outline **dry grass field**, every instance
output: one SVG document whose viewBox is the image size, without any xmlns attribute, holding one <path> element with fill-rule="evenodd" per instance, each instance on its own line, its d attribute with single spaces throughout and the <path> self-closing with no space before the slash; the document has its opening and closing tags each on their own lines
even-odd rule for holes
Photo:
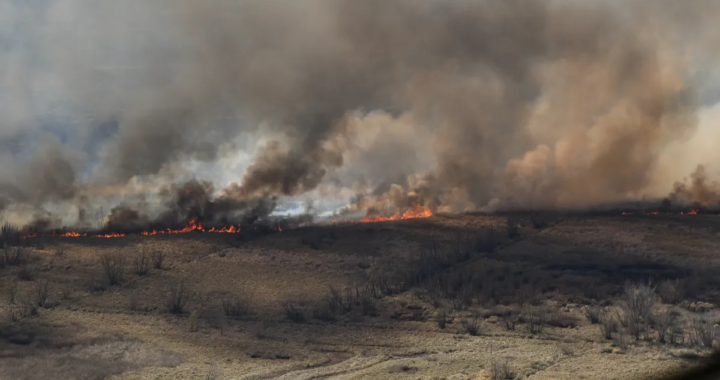
<svg viewBox="0 0 720 380">
<path fill-rule="evenodd" d="M 720 217 L 702 215 L 648 216 L 556 216 L 518 215 L 436 215 L 430 218 L 381 223 L 352 223 L 301 228 L 256 235 L 198 233 L 114 238 L 35 237 L 22 240 L 25 248 L 5 248 L 0 275 L 0 379 L 517 379 L 645 379 L 692 367 L 711 352 L 720 315 L 714 309 L 719 301 Z"/>
</svg>

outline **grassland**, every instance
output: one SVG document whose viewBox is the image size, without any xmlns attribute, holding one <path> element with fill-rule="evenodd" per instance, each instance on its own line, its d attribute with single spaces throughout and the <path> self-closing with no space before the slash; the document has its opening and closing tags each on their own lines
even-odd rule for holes
<svg viewBox="0 0 720 380">
<path fill-rule="evenodd" d="M 165 236 L 130 236 L 117 239 L 49 237 L 24 238 L 22 257 L 14 262 L 15 251 L 7 247 L 0 272 L 0 379 L 465 379 L 644 379 L 694 366 L 711 352 L 718 320 L 720 217 L 703 215 L 649 216 L 515 215 L 438 215 L 425 219 L 366 224 L 355 223 L 308 227 L 258 235 L 194 233 Z M 631 294 L 648 290 L 649 312 L 629 322 Z M 600 331 L 604 323 L 610 330 L 607 340 Z"/>
</svg>

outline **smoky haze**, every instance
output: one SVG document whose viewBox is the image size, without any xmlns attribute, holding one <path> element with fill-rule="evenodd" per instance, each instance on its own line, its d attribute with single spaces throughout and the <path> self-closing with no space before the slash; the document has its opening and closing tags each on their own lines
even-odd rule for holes
<svg viewBox="0 0 720 380">
<path fill-rule="evenodd" d="M 106 207 L 113 222 L 138 227 L 159 223 L 180 223 L 191 216 L 218 222 L 241 219 L 252 221 L 269 214 L 283 196 L 322 201 L 333 198 L 352 203 L 345 211 L 402 208 L 417 203 L 448 212 L 510 208 L 590 207 L 603 203 L 667 194 L 672 190 L 660 159 L 666 147 L 686 141 L 697 129 L 696 95 L 717 61 L 710 53 L 720 47 L 712 17 L 719 9 L 715 1 L 679 2 L 662 1 L 412 0 L 203 1 L 197 0 L 122 1 L 0 1 L 0 158 L 0 202 L 5 218 L 26 223 L 40 216 L 50 224 L 84 224 L 88 207 Z M 675 185 L 676 199 L 692 203 L 696 187 L 711 181 Z M 220 164 L 243 156 L 243 163 L 229 167 Z M 178 196 L 184 191 L 197 196 L 193 200 Z"/>
</svg>

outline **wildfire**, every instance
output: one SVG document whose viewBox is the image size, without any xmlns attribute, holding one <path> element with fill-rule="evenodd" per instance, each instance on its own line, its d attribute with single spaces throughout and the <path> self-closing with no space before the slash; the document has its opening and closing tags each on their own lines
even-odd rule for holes
<svg viewBox="0 0 720 380">
<path fill-rule="evenodd" d="M 695 209 L 692 210 L 688 212 L 680 212 L 679 215 L 697 215 L 699 210 Z M 650 212 L 647 212 L 643 214 L 641 213 L 643 215 L 658 215 L 662 214 L 658 211 L 654 211 Z M 622 215 L 628 216 L 626 215 L 634 215 L 634 213 L 632 212 L 624 212 L 623 210 Z M 666 213 L 666 215 L 673 215 L 673 213 Z"/>
<path fill-rule="evenodd" d="M 369 215 L 360 220 L 361 223 L 366 223 L 379 222 L 400 220 L 431 217 L 434 213 L 428 208 L 426 208 L 419 204 L 415 204 L 412 209 L 407 210 L 401 214 L 402 213 L 398 212 L 391 216 L 386 216 L 382 215 L 372 216 Z"/>
</svg>

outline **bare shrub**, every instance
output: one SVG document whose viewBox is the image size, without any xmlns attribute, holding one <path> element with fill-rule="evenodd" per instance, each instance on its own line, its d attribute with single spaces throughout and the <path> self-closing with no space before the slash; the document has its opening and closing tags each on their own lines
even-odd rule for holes
<svg viewBox="0 0 720 380">
<path fill-rule="evenodd" d="M 506 221 L 506 232 L 507 236 L 510 240 L 514 240 L 520 237 L 519 222 L 514 218 L 508 218 Z"/>
<path fill-rule="evenodd" d="M 9 287 L 8 292 L 8 303 L 9 305 L 13 305 L 16 303 L 17 299 L 17 291 L 18 287 L 16 282 L 12 282 Z"/>
<path fill-rule="evenodd" d="M 446 327 L 448 320 L 448 314 L 447 310 L 443 308 L 444 309 L 439 309 L 437 312 L 436 319 L 438 326 L 440 329 L 444 329 Z"/>
<path fill-rule="evenodd" d="M 317 303 L 313 308 L 312 313 L 314 318 L 326 322 L 331 322 L 336 320 L 337 307 L 325 300 Z"/>
<path fill-rule="evenodd" d="M 136 275 L 141 276 L 147 276 L 150 272 L 150 262 L 151 260 L 149 256 L 143 251 L 137 255 L 133 259 L 133 270 Z"/>
<path fill-rule="evenodd" d="M 240 318 L 249 314 L 250 314 L 250 309 L 249 302 L 243 299 L 237 298 L 233 298 L 231 299 L 224 299 L 222 302 L 222 308 L 225 316 L 232 318 Z"/>
<path fill-rule="evenodd" d="M 514 331 L 518 322 L 519 322 L 520 316 L 519 311 L 514 308 L 507 308 L 503 310 L 502 309 L 500 317 L 502 321 L 504 328 L 508 331 Z"/>
<path fill-rule="evenodd" d="M 500 360 L 493 358 L 490 364 L 490 380 L 511 380 L 515 379 L 516 375 L 515 371 L 511 367 L 507 358 Z"/>
<path fill-rule="evenodd" d="M 628 330 L 629 334 L 637 340 L 641 338 L 647 338 L 651 319 L 651 310 L 656 301 L 655 285 L 649 284 L 633 284 L 627 283 L 624 289 L 624 293 L 621 300 L 621 311 L 618 315 L 618 319 L 623 326 Z"/>
<path fill-rule="evenodd" d="M 621 352 L 626 352 L 629 346 L 629 340 L 628 336 L 625 332 L 624 330 L 618 330 L 616 334 L 614 334 L 613 341 L 613 345 L 621 349 L 623 351 Z"/>
<path fill-rule="evenodd" d="M 679 304 L 685 299 L 687 290 L 686 287 L 685 282 L 679 279 L 673 280 L 667 280 L 660 283 L 657 289 L 658 294 L 663 302 L 669 304 Z"/>
<path fill-rule="evenodd" d="M 33 301 L 36 306 L 40 308 L 44 308 L 48 305 L 48 301 L 50 296 L 50 291 L 51 289 L 49 281 L 43 281 L 38 283 L 37 283 L 33 289 L 32 295 L 33 297 Z"/>
<path fill-rule="evenodd" d="M 603 310 L 600 306 L 595 305 L 591 305 L 583 308 L 583 313 L 586 319 L 592 324 L 598 324 L 600 321 L 601 314 Z"/>
<path fill-rule="evenodd" d="M 164 251 L 158 250 L 159 251 L 154 251 L 152 255 L 152 260 L 153 266 L 154 268 L 159 270 L 163 269 L 164 262 L 166 257 L 166 253 Z"/>
<path fill-rule="evenodd" d="M 8 246 L 3 249 L 4 263 L 10 266 L 21 265 L 26 263 L 29 255 L 32 253 L 32 248 L 29 248 L 17 246 Z"/>
<path fill-rule="evenodd" d="M 493 253 L 499 244 L 496 230 L 493 228 L 488 229 L 475 235 L 474 247 L 476 252 L 483 253 Z"/>
<path fill-rule="evenodd" d="M 606 310 L 603 310 L 599 316 L 599 320 L 598 326 L 602 335 L 604 339 L 608 340 L 612 340 L 612 335 L 617 329 L 617 322 L 614 315 Z"/>
<path fill-rule="evenodd" d="M 469 335 L 476 336 L 480 334 L 480 329 L 481 323 L 478 318 L 473 316 L 473 317 L 464 318 L 461 323 L 462 332 Z"/>
<path fill-rule="evenodd" d="M 528 331 L 533 334 L 538 334 L 542 333 L 547 322 L 548 316 L 547 310 L 543 307 L 528 307 L 523 314 L 523 318 L 527 324 Z"/>
<path fill-rule="evenodd" d="M 715 331 L 714 324 L 705 319 L 698 317 L 696 317 L 690 320 L 690 342 L 694 345 L 706 348 L 712 348 L 715 338 Z"/>
<path fill-rule="evenodd" d="M 530 221 L 534 229 L 541 229 L 545 228 L 549 225 L 549 221 L 541 216 L 537 215 L 533 215 L 532 217 L 531 215 Z"/>
<path fill-rule="evenodd" d="M 658 334 L 658 341 L 661 343 L 668 343 L 670 337 L 675 329 L 676 329 L 679 322 L 679 314 L 671 311 L 664 310 L 652 316 L 652 323 L 654 327 Z"/>
<path fill-rule="evenodd" d="M 56 255 L 54 256 L 60 257 L 64 256 L 65 251 L 63 247 L 61 246 L 57 248 L 54 253 Z"/>
<path fill-rule="evenodd" d="M 22 239 L 22 235 L 20 229 L 16 226 L 10 223 L 5 222 L 0 228 L 0 248 L 3 248 L 12 246 L 16 246 L 20 245 Z"/>
<path fill-rule="evenodd" d="M 33 281 L 36 277 L 38 270 L 38 266 L 36 265 L 23 265 L 20 269 L 17 274 L 18 279 L 25 281 Z"/>
<path fill-rule="evenodd" d="M 93 274 L 87 281 L 85 285 L 88 292 L 102 292 L 106 290 L 107 288 L 107 283 L 101 279 L 97 279 Z"/>
<path fill-rule="evenodd" d="M 120 284 L 123 280 L 125 264 L 125 258 L 122 254 L 114 253 L 106 253 L 101 256 L 100 261 L 101 266 L 110 286 Z"/>
<path fill-rule="evenodd" d="M 291 301 L 286 301 L 283 305 L 284 310 L 287 318 L 291 321 L 296 323 L 300 323 L 305 321 L 305 316 L 303 311 L 298 305 Z"/>
<path fill-rule="evenodd" d="M 354 303 L 353 299 L 353 295 L 349 286 L 342 290 L 329 286 L 329 292 L 327 302 L 336 310 L 344 312 L 349 312 L 352 310 Z"/>
<path fill-rule="evenodd" d="M 360 308 L 363 316 L 370 317 L 377 317 L 379 314 L 377 307 L 375 303 L 372 299 L 364 299 L 361 301 Z"/>
<path fill-rule="evenodd" d="M 168 294 L 167 306 L 170 313 L 177 314 L 182 314 L 187 303 L 190 295 L 185 283 L 181 281 L 181 282 L 171 285 Z"/>
<path fill-rule="evenodd" d="M 34 302 L 25 300 L 21 300 L 11 308 L 10 312 L 12 321 L 17 322 L 26 318 L 38 315 L 38 306 Z"/>
<path fill-rule="evenodd" d="M 139 299 L 137 295 L 135 294 L 131 294 L 129 297 L 129 309 L 133 311 L 135 311 L 139 309 Z"/>
<path fill-rule="evenodd" d="M 218 364 L 214 364 L 209 368 L 205 378 L 205 380 L 219 380 L 222 378 L 223 374 L 223 370 Z"/>
</svg>

